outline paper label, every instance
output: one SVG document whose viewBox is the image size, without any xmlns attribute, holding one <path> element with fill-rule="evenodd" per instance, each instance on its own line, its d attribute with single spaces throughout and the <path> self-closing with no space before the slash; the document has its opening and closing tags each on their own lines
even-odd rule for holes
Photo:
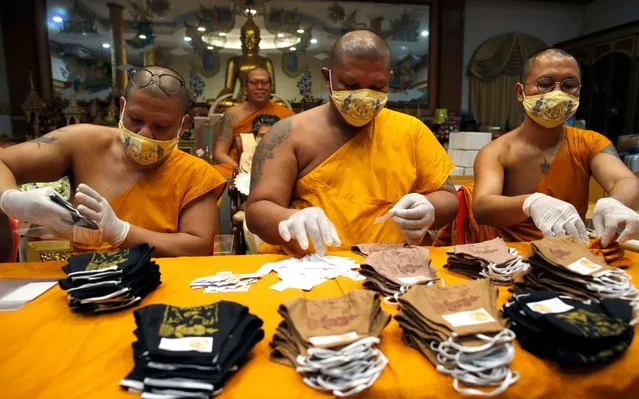
<svg viewBox="0 0 639 399">
<path fill-rule="evenodd" d="M 566 266 L 567 269 L 581 275 L 589 275 L 598 270 L 602 268 L 603 266 L 597 264 L 584 257 Z"/>
<path fill-rule="evenodd" d="M 213 348 L 213 337 L 193 337 L 171 338 L 163 337 L 159 344 L 159 349 L 170 351 L 195 351 L 205 353 L 211 353 Z"/>
<path fill-rule="evenodd" d="M 7 294 L 0 299 L 1 302 L 27 302 L 32 300 L 36 298 L 45 292 L 52 287 L 58 283 L 54 282 L 35 282 L 33 283 L 28 283 L 18 288 Z"/>
<path fill-rule="evenodd" d="M 466 326 L 482 324 L 496 321 L 484 308 L 480 308 L 475 310 L 459 312 L 445 315 L 442 316 L 449 324 L 456 328 Z"/>
<path fill-rule="evenodd" d="M 569 305 L 562 301 L 558 298 L 554 298 L 550 299 L 531 303 L 526 304 L 530 309 L 538 313 L 544 314 L 553 313 L 560 313 L 568 311 L 574 309 L 574 307 Z"/>
<path fill-rule="evenodd" d="M 96 230 L 78 226 L 73 226 L 73 242 L 89 245 L 96 245 L 101 244 L 102 240 L 102 230 L 100 229 Z"/>
<path fill-rule="evenodd" d="M 289 288 L 285 281 L 279 281 L 279 282 L 274 284 L 271 286 L 269 287 L 272 289 L 280 292 L 288 288 Z"/>
<path fill-rule="evenodd" d="M 430 280 L 427 276 L 419 275 L 418 276 L 404 277 L 397 277 L 397 280 L 401 282 L 403 286 L 411 286 L 419 283 L 422 282 Z"/>
<path fill-rule="evenodd" d="M 331 346 L 347 342 L 352 342 L 360 338 L 357 332 L 353 331 L 344 334 L 328 336 L 318 336 L 309 338 L 309 342 L 314 346 L 321 346 L 319 347 Z"/>
</svg>

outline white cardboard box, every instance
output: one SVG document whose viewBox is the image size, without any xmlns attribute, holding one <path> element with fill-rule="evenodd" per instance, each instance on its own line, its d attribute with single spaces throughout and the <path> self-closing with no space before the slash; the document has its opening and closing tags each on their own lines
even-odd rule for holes
<svg viewBox="0 0 639 399">
<path fill-rule="evenodd" d="M 492 133 L 476 132 L 457 132 L 455 133 L 450 133 L 449 138 L 449 148 L 454 149 L 475 150 L 479 150 L 492 141 Z"/>
<path fill-rule="evenodd" d="M 448 152 L 449 155 L 456 166 L 465 167 L 474 167 L 474 161 L 479 151 L 473 150 L 467 150 L 449 149 Z"/>
</svg>

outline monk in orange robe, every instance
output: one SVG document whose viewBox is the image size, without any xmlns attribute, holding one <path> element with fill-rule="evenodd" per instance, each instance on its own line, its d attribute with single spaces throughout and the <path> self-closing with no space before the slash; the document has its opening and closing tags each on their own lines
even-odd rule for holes
<svg viewBox="0 0 639 399">
<path fill-rule="evenodd" d="M 225 187 L 225 179 L 208 163 L 177 149 L 179 136 L 189 123 L 189 95 L 182 77 L 176 72 L 161 66 L 144 67 L 129 70 L 129 83 L 124 96 L 120 98 L 121 111 L 119 128 L 84 124 L 68 126 L 26 143 L 10 147 L 0 152 L 0 209 L 10 217 L 52 228 L 64 237 L 75 239 L 77 248 L 84 250 L 128 247 L 145 242 L 156 248 L 155 257 L 211 255 L 213 239 L 219 227 L 217 201 Z M 98 243 L 78 239 L 70 225 L 69 212 L 49 199 L 53 190 L 46 188 L 23 192 L 17 191 L 17 185 L 36 181 L 41 182 L 54 181 L 67 174 L 77 188 L 73 202 L 81 214 L 94 222 L 101 233 L 101 239 Z"/>
<path fill-rule="evenodd" d="M 234 136 L 245 133 L 251 133 L 254 119 L 262 115 L 273 115 L 281 119 L 291 116 L 293 112 L 287 108 L 275 103 L 270 100 L 272 88 L 271 83 L 271 77 L 265 69 L 259 68 L 254 68 L 246 74 L 246 83 L 247 101 L 228 109 L 225 113 L 221 123 L 221 129 L 216 139 L 214 150 L 215 168 L 225 177 L 231 176 L 239 164 L 239 155 L 236 148 L 232 145 Z"/>
<path fill-rule="evenodd" d="M 249 230 L 266 242 L 259 252 L 285 252 L 300 255 L 314 250 L 321 255 L 327 246 L 343 251 L 358 243 L 398 243 L 421 244 L 429 228 L 442 226 L 453 218 L 457 210 L 457 197 L 449 176 L 454 165 L 434 136 L 422 122 L 411 116 L 385 109 L 390 77 L 390 50 L 382 38 L 369 31 L 352 31 L 340 38 L 335 46 L 330 69 L 323 68 L 322 73 L 331 90 L 331 102 L 276 123 L 261 141 L 254 155 L 246 219 Z"/>
<path fill-rule="evenodd" d="M 591 174 L 609 196 L 598 201 L 593 214 L 593 222 L 597 235 L 602 237 L 601 244 L 604 248 L 613 241 L 618 228 L 623 228 L 618 241 L 624 241 L 635 237 L 639 232 L 639 215 L 633 210 L 639 208 L 639 179 L 622 163 L 611 141 L 597 132 L 564 126 L 564 122 L 578 110 L 581 76 L 578 63 L 569 53 L 559 49 L 547 49 L 533 56 L 525 64 L 520 83 L 516 84 L 516 92 L 526 111 L 525 120 L 519 127 L 495 140 L 480 151 L 475 162 L 475 183 L 472 201 L 472 210 L 477 223 L 498 227 L 500 236 L 509 241 L 530 241 L 546 236 L 568 234 L 587 242 L 587 234 L 583 220 L 588 209 L 589 181 Z"/>
</svg>

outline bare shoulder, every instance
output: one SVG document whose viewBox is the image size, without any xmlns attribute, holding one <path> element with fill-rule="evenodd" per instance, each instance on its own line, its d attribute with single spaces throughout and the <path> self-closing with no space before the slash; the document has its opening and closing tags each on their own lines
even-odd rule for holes
<svg viewBox="0 0 639 399">
<path fill-rule="evenodd" d="M 28 142 L 39 146 L 43 144 L 53 144 L 62 145 L 66 147 L 77 147 L 84 148 L 105 145 L 112 142 L 118 135 L 117 129 L 105 126 L 86 124 L 72 124 L 74 125 L 65 126 L 50 132 L 42 136 Z"/>
</svg>

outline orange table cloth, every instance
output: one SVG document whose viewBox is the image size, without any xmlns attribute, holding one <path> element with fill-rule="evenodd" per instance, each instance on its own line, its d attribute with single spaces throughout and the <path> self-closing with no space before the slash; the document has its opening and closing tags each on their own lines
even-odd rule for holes
<svg viewBox="0 0 639 399">
<path fill-rule="evenodd" d="M 57 286 L 16 312 L 0 313 L 0 398 L 12 399 L 61 398 L 134 398 L 138 396 L 119 389 L 119 381 L 133 368 L 132 346 L 135 324 L 131 309 L 99 316 L 85 316 L 72 313 L 67 307 L 64 292 Z M 189 288 L 189 283 L 195 278 L 214 274 L 219 271 L 254 272 L 263 264 L 285 258 L 277 255 L 158 259 L 162 274 L 162 285 L 142 301 L 142 306 L 159 303 L 181 306 L 203 305 L 222 300 L 236 301 L 249 307 L 250 311 L 263 319 L 266 337 L 253 351 L 249 362 L 229 379 L 220 398 L 330 398 L 329 394 L 316 391 L 304 385 L 300 376 L 292 369 L 269 361 L 269 341 L 281 318 L 277 312 L 278 304 L 295 297 L 320 298 L 339 296 L 353 289 L 360 289 L 362 284 L 343 277 L 329 281 L 308 292 L 291 289 L 279 292 L 268 288 L 279 280 L 275 274 L 265 277 L 244 293 L 222 293 L 208 294 Z M 517 346 L 515 359 L 511 367 L 521 373 L 520 380 L 499 397 L 511 398 L 639 398 L 639 338 L 636 338 L 622 358 L 603 368 L 584 371 L 563 371 L 553 364 L 537 358 Z M 380 348 L 391 362 L 373 387 L 357 397 L 376 398 L 441 398 L 460 397 L 452 388 L 452 378 L 438 373 L 430 362 L 418 352 L 403 344 L 399 325 L 393 319 L 382 334 Z M 0 278 L 62 278 L 61 263 L 0 265 Z M 431 250 L 433 265 L 448 285 L 464 282 L 466 278 L 449 273 L 443 267 L 446 259 L 445 248 L 435 248 Z M 639 254 L 628 252 L 634 263 L 627 272 L 639 281 Z M 500 307 L 510 296 L 505 287 L 500 289 L 499 301 Z M 335 253 L 358 260 L 364 259 L 351 253 Z M 395 313 L 393 305 L 383 304 L 385 310 Z M 517 244 L 519 250 L 528 248 Z"/>
</svg>

